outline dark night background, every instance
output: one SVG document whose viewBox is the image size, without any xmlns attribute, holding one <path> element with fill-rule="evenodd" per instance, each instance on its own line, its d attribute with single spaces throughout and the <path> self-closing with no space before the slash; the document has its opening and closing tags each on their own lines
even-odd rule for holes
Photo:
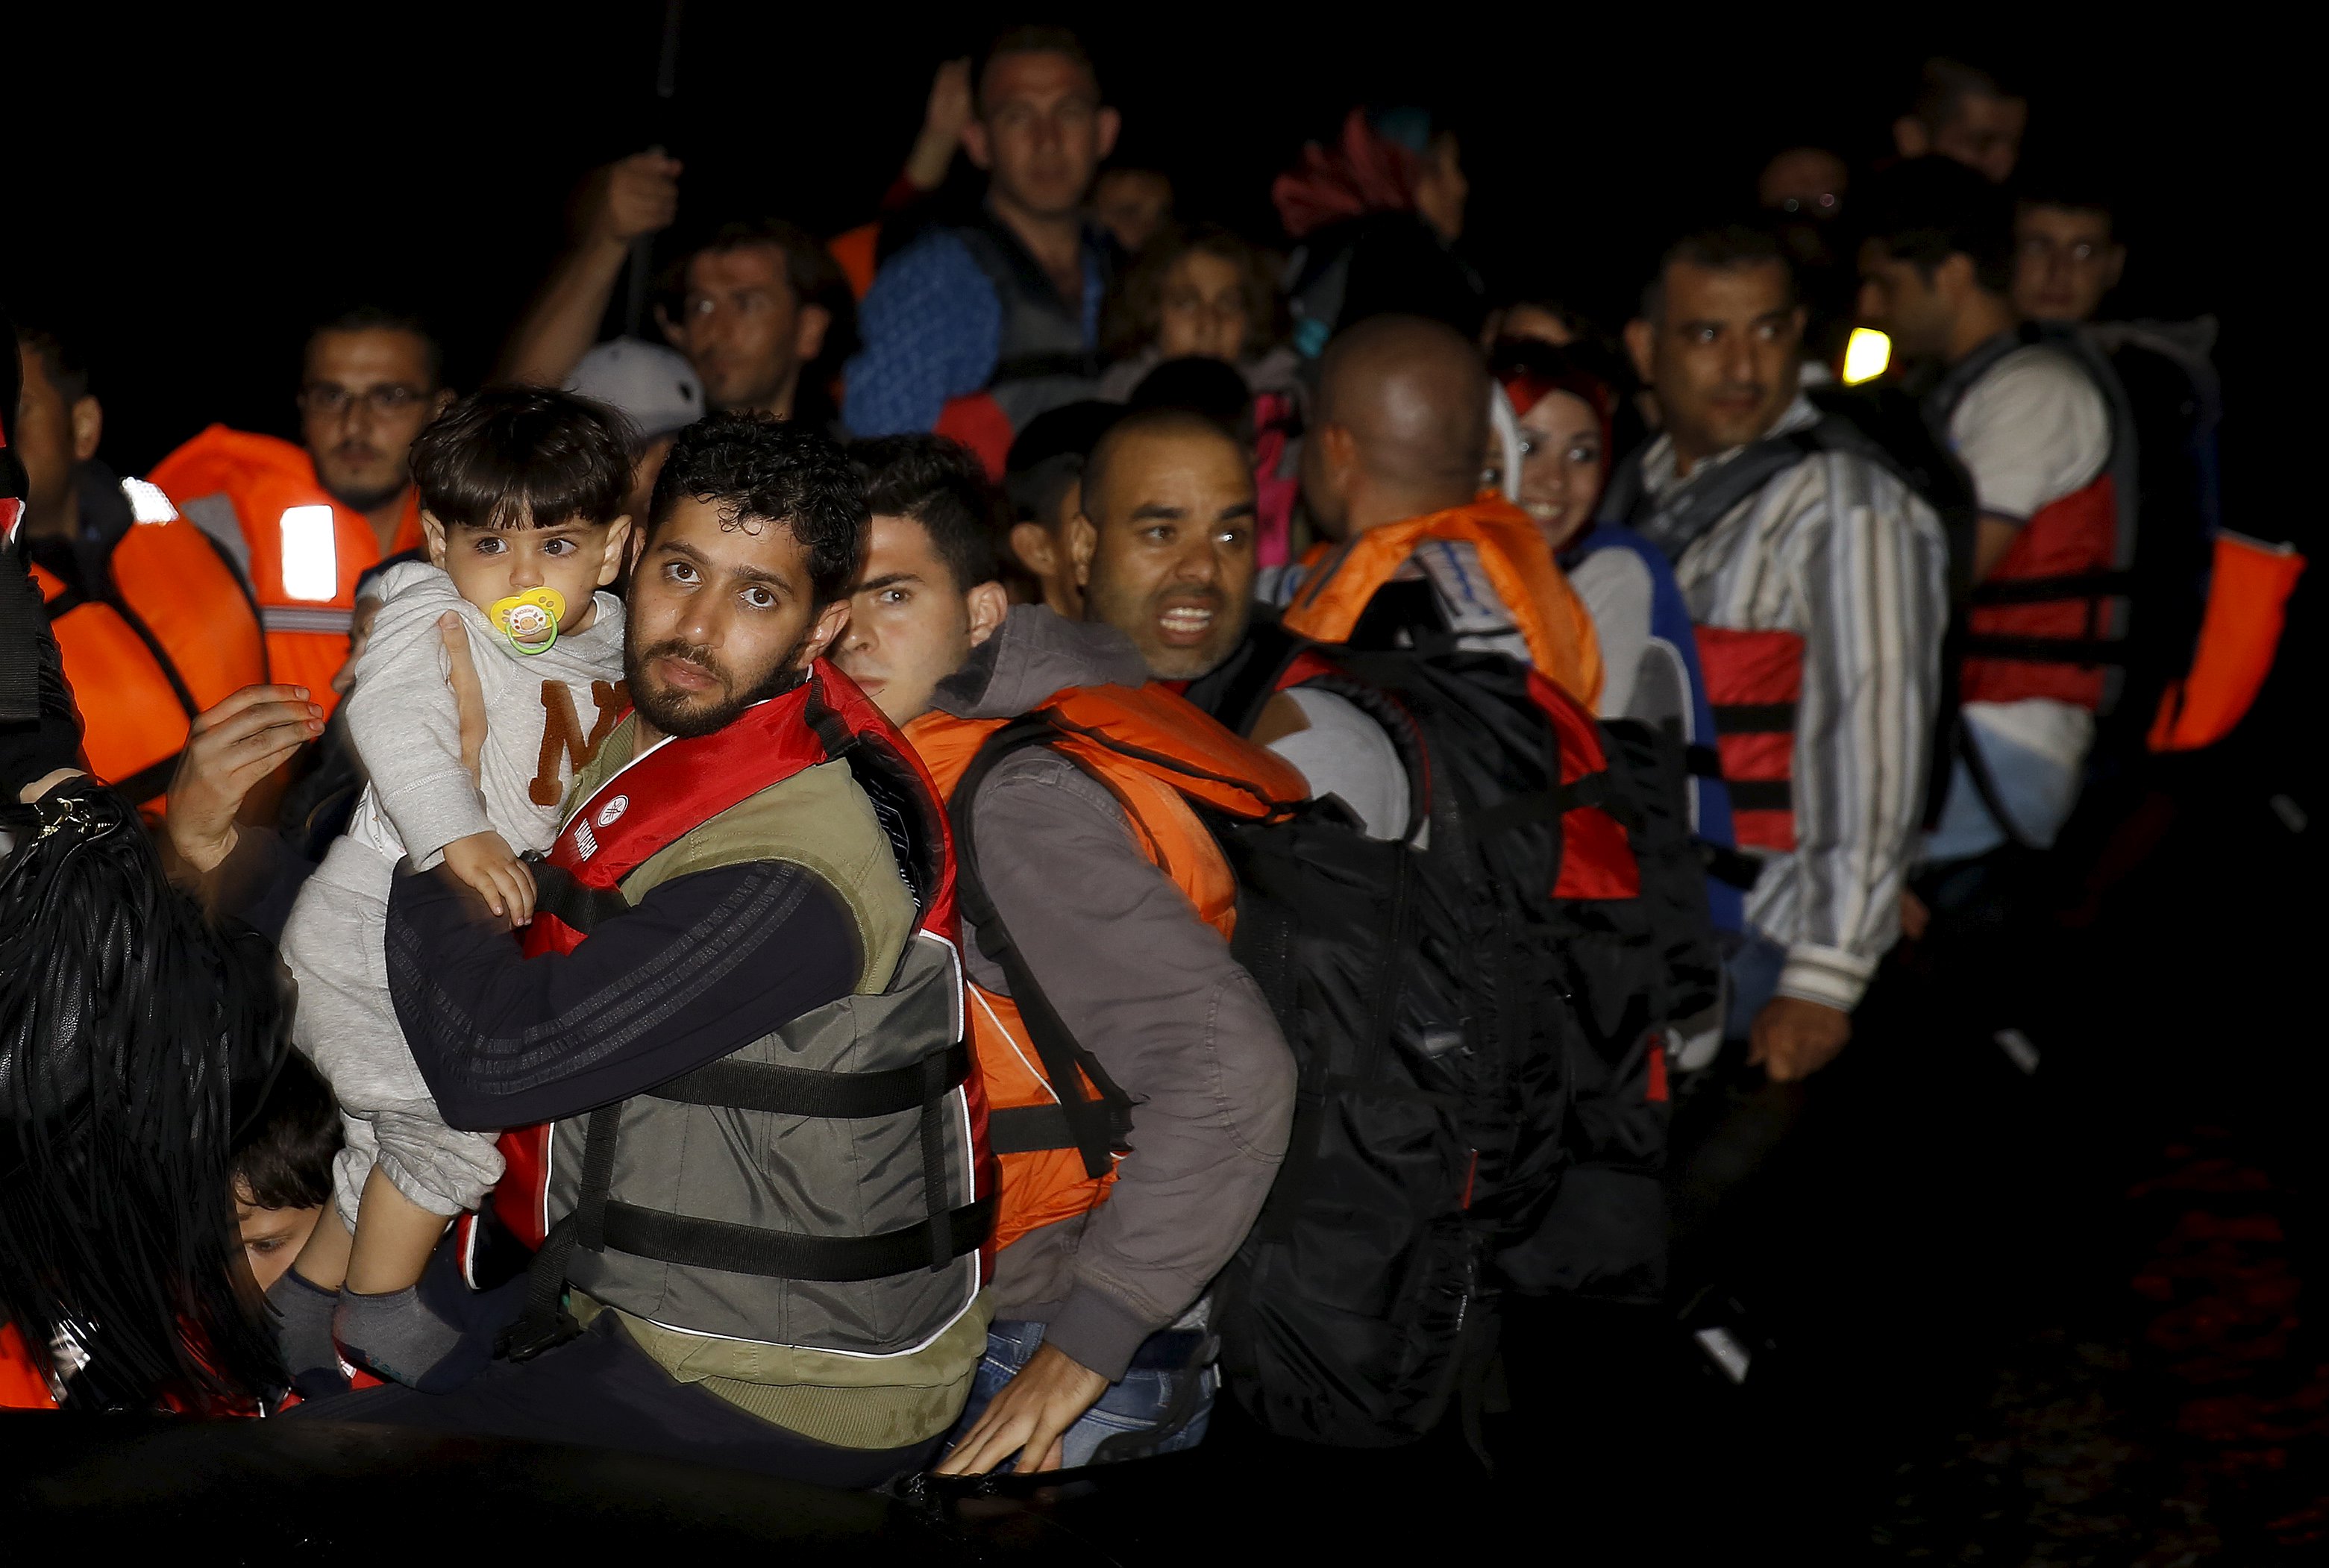
<svg viewBox="0 0 2329 1568">
<path fill-rule="evenodd" d="M 1539 1320 L 1530 1331 L 1561 1396 L 1560 1418 L 1491 1417 L 1504 1467 L 1492 1483 L 1460 1451 L 1291 1457 L 1223 1418 L 1206 1450 L 1061 1502 L 1052 1524 L 1127 1561 L 1205 1561 L 1227 1516 L 1323 1554 L 1339 1535 L 1373 1554 L 1503 1537 L 1661 1561 L 1659 1539 L 1787 1549 L 1774 1560 L 2177 1563 L 2316 1561 L 2329 1521 L 2329 1337 L 2305 1293 L 2324 1279 L 2322 1027 L 2306 981 L 2320 969 L 2319 762 L 2317 459 L 2313 142 L 2289 130 L 2320 91 L 2290 39 L 2195 10 L 1738 7 L 1719 20 L 1677 7 L 1215 7 L 1186 4 L 1073 14 L 1127 123 L 1121 155 L 1173 173 L 1184 218 L 1219 217 L 1275 241 L 1268 181 L 1356 102 L 1425 104 L 1458 129 L 1474 191 L 1464 249 L 1496 287 L 1550 282 L 1614 322 L 1672 229 L 1742 201 L 1768 154 L 1801 141 L 1876 160 L 1926 54 L 1949 52 L 1995 69 L 2031 95 L 2030 158 L 2098 157 L 2124 191 L 2131 261 L 2113 316 L 2222 318 L 2227 520 L 2314 554 L 2274 680 L 2231 741 L 2161 770 L 2171 823 L 2151 863 L 2052 953 L 2060 988 L 2028 1021 L 2046 1065 L 2024 1077 L 1985 1043 L 1920 1037 L 1917 1019 L 1870 1017 L 1861 1044 L 1807 1087 L 1806 1130 L 1735 1235 L 1729 1272 L 1777 1346 L 1743 1390 L 1721 1385 L 1674 1323 Z M 291 435 L 297 350 L 311 320 L 361 300 L 419 308 L 447 340 L 454 384 L 474 385 L 559 244 L 567 194 L 586 167 L 658 140 L 684 160 L 683 226 L 774 212 L 828 235 L 868 219 L 918 129 L 932 67 L 1014 17 L 988 9 L 689 3 L 674 106 L 652 99 L 662 5 L 632 4 L 11 9 L 0 17 L 9 161 L 0 203 L 0 300 L 75 328 L 108 410 L 105 457 L 134 474 L 211 420 Z M 200 1505 L 252 1542 L 366 1544 L 369 1505 L 274 1519 L 262 1482 L 187 1459 L 156 1469 L 155 1515 Z M 663 1549 L 723 1516 L 710 1504 L 636 1528 Z M 80 1498 L 97 1523 L 136 1489 L 116 1469 Z M 570 1500 L 627 1541 L 607 1497 Z"/>
<path fill-rule="evenodd" d="M 681 224 L 773 212 L 829 234 L 869 218 L 918 128 L 931 70 L 1018 14 L 982 7 L 687 4 L 674 105 L 653 99 L 662 5 L 427 3 L 366 7 L 12 8 L 6 41 L 14 144 L 0 297 L 74 322 L 93 353 L 114 466 L 135 473 L 210 420 L 290 434 L 297 350 L 310 319 L 361 299 L 419 307 L 447 340 L 456 384 L 475 384 L 559 244 L 568 192 L 587 166 L 658 140 L 686 161 Z M 2136 315 L 2227 314 L 2234 340 L 2247 326 L 2223 231 L 2227 173 L 2247 163 L 2256 69 L 2232 39 L 2204 41 L 2128 28 L 2107 43 L 1894 14 L 1799 9 L 1717 23 L 1680 8 L 1174 6 L 1072 11 L 1126 118 L 1122 156 L 1173 173 L 1184 217 L 1221 217 L 1265 241 L 1278 239 L 1267 186 L 1309 137 L 1331 137 L 1350 104 L 1423 103 L 1458 128 L 1474 190 L 1465 249 L 1495 284 L 1551 280 L 1617 319 L 1651 250 L 1674 226 L 1742 199 L 1762 159 L 1793 141 L 1819 141 L 1860 164 L 1881 156 L 1923 55 L 1951 51 L 2027 83 L 2033 101 L 2031 149 L 2098 152 L 2129 189 L 2135 255 L 2118 305 Z"/>
</svg>

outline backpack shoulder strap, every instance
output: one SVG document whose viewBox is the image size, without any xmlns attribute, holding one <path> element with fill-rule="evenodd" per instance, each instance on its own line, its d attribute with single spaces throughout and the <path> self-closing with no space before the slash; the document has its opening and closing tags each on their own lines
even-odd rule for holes
<svg viewBox="0 0 2329 1568">
<path fill-rule="evenodd" d="M 1051 746 L 1060 733 L 1046 711 L 1016 719 L 987 737 L 961 776 L 951 797 L 957 907 L 973 928 L 980 952 L 1001 968 L 1058 1104 L 989 1110 L 990 1147 L 998 1154 L 1059 1147 L 1077 1148 L 1089 1178 L 1106 1176 L 1131 1129 L 1131 1100 L 1066 1026 L 1019 950 L 984 886 L 973 823 L 973 805 L 985 779 L 1004 760 L 1035 746 Z M 1085 1094 L 1086 1077 L 1099 1091 L 1095 1100 Z"/>
</svg>

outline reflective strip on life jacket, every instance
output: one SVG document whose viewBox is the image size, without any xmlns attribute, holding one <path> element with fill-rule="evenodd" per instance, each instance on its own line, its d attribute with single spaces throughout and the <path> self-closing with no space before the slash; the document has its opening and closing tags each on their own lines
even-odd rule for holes
<svg viewBox="0 0 2329 1568">
<path fill-rule="evenodd" d="M 1598 702 L 1603 677 L 1599 650 L 1589 613 L 1554 562 L 1543 535 L 1526 515 L 1499 496 L 1484 496 L 1466 505 L 1367 531 L 1336 547 L 1317 547 L 1307 559 L 1310 570 L 1281 618 L 1287 629 L 1325 644 L 1348 641 L 1377 591 L 1391 581 L 1424 539 L 1468 542 L 1476 547 L 1482 570 L 1523 637 L 1535 667 L 1590 709 Z"/>
<path fill-rule="evenodd" d="M 2206 607 L 2190 672 L 2164 691 L 2146 741 L 2155 753 L 2195 750 L 2224 739 L 2245 714 L 2269 674 L 2286 619 L 2286 603 L 2308 562 L 2289 544 L 2268 544 L 2221 530 L 2216 534 Z"/>
<path fill-rule="evenodd" d="M 2121 662 L 2127 609 L 2119 572 L 2121 510 L 2115 478 L 2107 470 L 2089 485 L 2044 506 L 2025 524 L 1991 573 L 1969 594 L 1959 701 L 2010 702 L 2042 696 L 2099 711 L 2110 688 L 2111 667 Z"/>
<path fill-rule="evenodd" d="M 1699 625 L 1693 630 L 1713 720 L 1722 776 L 1730 797 L 1735 836 L 1740 845 L 1790 853 L 1796 845 L 1792 767 L 1805 645 L 1801 635 L 1781 630 L 1752 631 Z"/>
<path fill-rule="evenodd" d="M 1227 939 L 1234 930 L 1236 885 L 1220 848 L 1187 803 L 1193 799 L 1241 820 L 1275 817 L 1308 794 L 1306 780 L 1282 759 L 1238 738 L 1181 698 L 1152 684 L 1136 689 L 1111 685 L 1065 690 L 1039 706 L 1057 732 L 1044 743 L 1067 756 L 1108 789 L 1124 811 L 1144 854 L 1188 898 L 1194 912 Z M 995 1245 L 1003 1248 L 1029 1232 L 1080 1214 L 1103 1201 L 1117 1175 L 1113 1165 L 1095 1175 L 1082 1153 L 1064 1136 L 1020 1138 L 1018 1126 L 1049 1127 L 1025 1112 L 1060 1107 L 1063 1101 L 1016 1000 L 972 984 L 971 1035 L 1000 1171 Z M 933 711 L 913 721 L 906 731 L 949 803 L 985 743 L 1010 721 L 960 719 Z M 1104 1106 L 1109 1095 L 1089 1052 L 1082 1052 L 1076 1089 L 1080 1105 Z M 965 864 L 974 864 L 974 851 L 965 845 Z"/>
<path fill-rule="evenodd" d="M 347 656 L 356 581 L 386 556 L 421 543 L 417 492 L 408 486 L 395 536 L 385 553 L 369 517 L 337 504 L 322 489 L 308 453 L 288 441 L 213 424 L 167 457 L 146 476 L 172 499 L 180 513 L 212 536 L 243 566 L 262 615 L 270 675 L 276 682 L 306 685 L 327 715 L 338 700 L 330 685 Z"/>
</svg>

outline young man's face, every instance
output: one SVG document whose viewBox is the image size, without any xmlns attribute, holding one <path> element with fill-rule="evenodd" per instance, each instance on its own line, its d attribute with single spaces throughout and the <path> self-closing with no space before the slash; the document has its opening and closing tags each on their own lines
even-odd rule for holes
<svg viewBox="0 0 2329 1568">
<path fill-rule="evenodd" d="M 557 629 L 569 633 L 587 628 L 594 619 L 595 590 L 616 581 L 627 546 L 631 520 L 627 515 L 608 524 L 592 524 L 578 517 L 542 527 L 495 528 L 444 524 L 425 510 L 421 520 L 430 561 L 447 572 L 463 599 L 488 612 L 496 602 L 546 588 L 558 593 L 564 606 Z"/>
<path fill-rule="evenodd" d="M 1994 183 L 2003 184 L 2012 176 L 2027 123 L 2028 109 L 2025 99 L 1972 95 L 1962 99 L 1947 124 L 1932 136 L 1932 151 L 1979 171 Z"/>
<path fill-rule="evenodd" d="M 667 335 L 691 362 L 703 384 L 707 401 L 712 410 L 753 409 L 790 417 L 801 366 L 816 358 L 830 326 L 830 314 L 820 306 L 801 303 L 789 281 L 783 250 L 772 243 L 701 252 L 687 264 L 685 297 L 678 321 L 667 323 Z"/>
<path fill-rule="evenodd" d="M 1870 240 L 1862 245 L 1860 259 L 1861 287 L 1857 307 L 1860 320 L 1890 335 L 1896 356 L 1931 358 L 1946 357 L 1952 344 L 1957 311 L 1955 297 L 1957 273 L 1970 269 L 1957 265 L 1965 260 L 1957 256 L 1929 276 L 1917 263 L 1892 256 L 1881 241 Z"/>
<path fill-rule="evenodd" d="M 1777 262 L 1714 269 L 1678 261 L 1665 269 L 1662 320 L 1629 323 L 1626 336 L 1638 372 L 1652 387 L 1676 450 L 1693 461 L 1758 439 L 1777 421 L 1796 395 L 1804 312 L 1791 298 L 1787 269 Z"/>
<path fill-rule="evenodd" d="M 303 439 L 325 492 L 357 511 L 372 511 L 396 499 L 409 481 L 408 449 L 422 428 L 452 401 L 429 374 L 428 346 L 411 332 L 384 328 L 317 334 L 308 347 L 300 397 Z"/>
<path fill-rule="evenodd" d="M 1101 106 L 1091 73 L 1062 54 L 1027 52 L 1004 55 L 989 62 L 980 87 L 981 113 L 964 128 L 964 147 L 974 163 L 989 173 L 995 194 L 1030 215 L 1050 220 L 1076 214 L 1098 164 L 1113 146 L 1118 126 L 1117 111 Z"/>
<path fill-rule="evenodd" d="M 2082 322 L 2094 318 L 2105 296 L 2118 283 L 2125 261 L 2125 249 L 2114 241 L 2110 214 L 2105 212 L 2046 205 L 2024 205 L 2016 218 L 2016 261 L 2013 299 L 2017 309 L 2025 318 L 2051 322 Z"/>
<path fill-rule="evenodd" d="M 816 606 L 807 550 L 786 523 L 747 517 L 724 522 L 721 505 L 684 496 L 646 543 L 637 560 L 627 602 L 625 661 L 629 692 L 641 719 L 662 735 L 697 736 L 721 729 L 752 704 L 787 690 L 839 632 L 848 615 L 847 600 Z"/>
<path fill-rule="evenodd" d="M 836 641 L 834 664 L 858 684 L 892 722 L 902 726 L 930 708 L 933 690 L 995 630 L 1007 612 L 1007 598 L 999 582 L 990 581 L 962 590 L 936 550 L 924 525 L 910 517 L 876 515 L 871 522 L 863 574 L 852 590 L 847 628 Z"/>
<path fill-rule="evenodd" d="M 1071 524 L 1070 549 L 1085 590 L 1085 619 L 1112 624 L 1133 640 L 1156 679 L 1194 679 L 1222 663 L 1244 632 L 1257 570 L 1254 482 L 1237 444 L 1224 434 L 1174 430 L 1130 436 L 1114 448 L 1101 478 L 1105 495 L 1085 484 L 1080 514 Z"/>
</svg>

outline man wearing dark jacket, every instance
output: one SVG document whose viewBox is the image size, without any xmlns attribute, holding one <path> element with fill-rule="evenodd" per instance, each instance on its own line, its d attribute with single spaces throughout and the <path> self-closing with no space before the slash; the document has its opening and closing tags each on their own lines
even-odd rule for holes
<svg viewBox="0 0 2329 1568">
<path fill-rule="evenodd" d="M 1089 1462 L 1104 1439 L 1178 1425 L 1149 1443 L 1149 1452 L 1189 1446 L 1202 1437 L 1214 1386 L 1203 1292 L 1258 1215 L 1285 1148 L 1294 1091 L 1293 1063 L 1260 992 L 1182 891 L 1136 845 L 1124 808 L 1108 789 L 1057 751 L 1041 745 L 1012 755 L 978 785 L 969 816 L 985 894 L 1068 1030 L 1134 1102 L 1132 1134 L 1104 1204 L 1019 1236 L 998 1252 L 991 1297 L 996 1315 L 985 1365 L 945 1472 L 982 1473 L 1017 1455 L 1021 1470 Z M 996 623 L 994 544 L 974 506 L 975 469 L 941 483 L 929 455 L 899 442 L 871 483 L 874 534 L 837 662 L 874 685 L 892 719 L 1006 720 L 1032 711 L 1066 688 L 1146 685 L 1150 673 L 1138 648 L 1112 627 L 1069 622 L 1039 607 L 1019 606 Z M 966 921 L 963 949 L 971 980 L 987 993 L 1008 997 L 1011 986 Z"/>
</svg>

